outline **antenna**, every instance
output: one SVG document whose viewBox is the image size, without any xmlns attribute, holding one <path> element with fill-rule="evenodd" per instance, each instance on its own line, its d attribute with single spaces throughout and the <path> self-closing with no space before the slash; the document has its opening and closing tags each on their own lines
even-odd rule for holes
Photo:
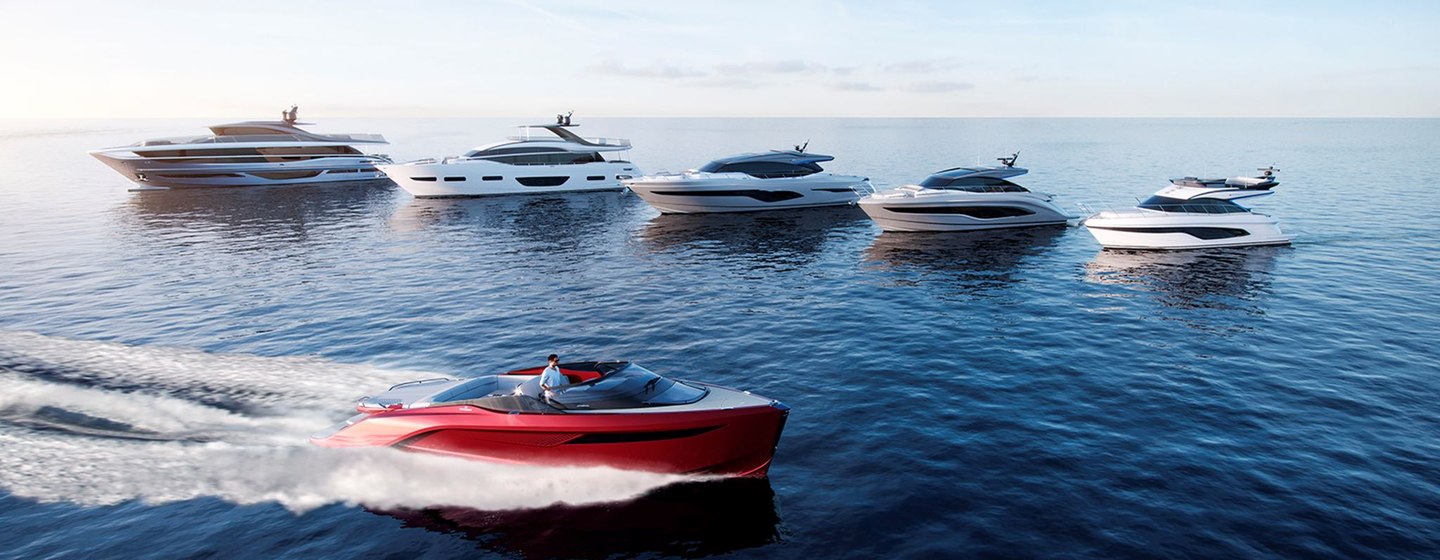
<svg viewBox="0 0 1440 560">
<path fill-rule="evenodd" d="M 1008 168 L 1014 167 L 1015 163 L 1018 158 L 1019 151 L 1013 153 L 1010 157 L 1005 157 L 995 158 L 1001 163 Z"/>
<path fill-rule="evenodd" d="M 795 145 L 795 149 L 797 152 L 804 153 L 808 145 L 809 140 L 807 139 L 804 143 L 799 145 Z"/>
</svg>

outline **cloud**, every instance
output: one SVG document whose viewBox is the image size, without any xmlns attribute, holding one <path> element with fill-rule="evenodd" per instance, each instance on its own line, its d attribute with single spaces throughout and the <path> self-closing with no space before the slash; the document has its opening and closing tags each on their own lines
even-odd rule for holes
<svg viewBox="0 0 1440 560">
<path fill-rule="evenodd" d="M 1020 83 L 1056 82 L 1065 82 L 1072 81 L 1073 78 L 1066 76 L 1050 76 L 1028 75 L 1022 75 L 1014 78 L 1014 81 Z"/>
<path fill-rule="evenodd" d="M 794 74 L 826 72 L 830 69 L 825 65 L 797 60 L 785 60 L 784 61 L 750 62 L 735 64 L 724 64 L 715 66 L 715 70 L 720 73 L 737 74 Z"/>
<path fill-rule="evenodd" d="M 905 88 L 905 90 L 914 93 L 930 94 L 931 93 L 947 93 L 961 91 L 971 90 L 975 87 L 973 83 L 965 82 L 937 81 L 930 82 L 920 82 L 914 83 Z"/>
<path fill-rule="evenodd" d="M 674 79 L 707 76 L 706 72 L 683 66 L 659 63 L 647 66 L 633 67 L 627 67 L 614 60 L 608 60 L 596 65 L 590 69 L 609 74 L 628 77 Z"/>
<path fill-rule="evenodd" d="M 852 82 L 840 82 L 830 85 L 831 89 L 838 91 L 857 92 L 870 92 L 883 91 L 886 89 L 868 82 Z"/>
<path fill-rule="evenodd" d="M 731 89 L 754 89 L 769 85 L 759 81 L 740 78 L 712 78 L 714 79 L 692 80 L 684 82 L 684 86 Z"/>
<path fill-rule="evenodd" d="M 895 73 L 930 73 L 957 68 L 961 66 L 961 62 L 955 59 L 927 59 L 923 60 L 915 60 L 903 61 L 887 64 L 882 67 L 883 71 Z"/>
</svg>

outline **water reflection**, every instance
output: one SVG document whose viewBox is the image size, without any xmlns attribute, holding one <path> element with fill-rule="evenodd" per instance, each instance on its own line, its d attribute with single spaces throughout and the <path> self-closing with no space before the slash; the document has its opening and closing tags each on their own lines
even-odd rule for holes
<svg viewBox="0 0 1440 560">
<path fill-rule="evenodd" d="M 537 241 L 551 243 L 570 242 L 612 227 L 614 221 L 636 210 L 624 193 L 612 191 L 598 192 L 557 193 L 546 195 L 527 195 L 442 199 L 413 199 L 400 206 L 388 220 L 393 230 L 404 232 L 432 230 L 476 231 L 489 230 L 506 233 Z"/>
<path fill-rule="evenodd" d="M 1102 250 L 1086 265 L 1085 280 L 1093 283 L 1130 286 L 1155 293 L 1161 304 L 1181 308 L 1235 308 L 1237 301 L 1250 301 L 1269 287 L 1271 273 L 1280 254 L 1291 249 L 1284 247 L 1253 247 L 1189 251 L 1128 251 Z"/>
<path fill-rule="evenodd" d="M 940 279 L 949 288 L 958 288 L 963 292 L 975 294 L 1012 286 L 1017 282 L 1014 274 L 1024 259 L 1052 247 L 1068 230 L 1063 226 L 982 231 L 931 233 L 884 233 L 877 237 L 865 252 L 865 260 L 879 270 L 891 274 L 889 280 L 897 285 L 920 285 Z"/>
<path fill-rule="evenodd" d="M 539 509 L 504 511 L 482 511 L 460 508 L 435 508 L 420 510 L 376 511 L 403 520 L 407 526 L 459 535 L 477 542 L 483 548 L 530 558 L 602 558 L 648 556 L 702 557 L 765 545 L 781 539 L 775 496 L 768 479 L 728 479 L 668 486 L 631 501 L 583 506 L 558 505 Z"/>
<path fill-rule="evenodd" d="M 314 229 L 346 222 L 357 223 L 360 216 L 376 214 L 377 206 L 388 204 L 394 187 L 389 181 L 366 181 L 304 187 L 187 189 L 136 193 L 120 208 L 121 220 L 131 232 L 149 238 L 172 236 L 181 237 L 207 232 L 234 238 L 284 240 L 304 240 Z"/>
<path fill-rule="evenodd" d="M 747 213 L 697 214 L 680 215 L 666 214 L 655 217 L 639 232 L 639 238 L 651 253 L 679 252 L 695 252 L 718 256 L 747 255 L 764 257 L 768 260 L 781 260 L 799 264 L 810 261 L 822 250 L 834 231 L 843 228 L 868 227 L 869 221 L 857 207 L 843 206 Z"/>
</svg>

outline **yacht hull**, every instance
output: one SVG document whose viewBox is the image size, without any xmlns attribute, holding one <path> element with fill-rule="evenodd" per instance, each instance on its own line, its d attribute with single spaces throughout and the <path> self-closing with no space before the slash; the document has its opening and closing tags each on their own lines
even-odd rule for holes
<svg viewBox="0 0 1440 560">
<path fill-rule="evenodd" d="M 1084 220 L 1085 227 L 1105 249 L 1178 250 L 1231 247 L 1288 245 L 1293 238 L 1280 230 L 1277 220 L 1265 214 L 1245 213 L 1176 215 L 1172 213 L 1125 213 L 1103 212 Z"/>
<path fill-rule="evenodd" d="M 737 173 L 713 174 L 700 173 L 671 176 L 644 177 L 640 180 L 626 181 L 625 186 L 646 202 L 664 214 L 748 212 L 783 209 L 847 205 L 855 202 L 867 184 L 867 178 L 820 173 L 798 177 L 762 179 Z"/>
<path fill-rule="evenodd" d="M 923 190 L 916 193 L 893 192 L 876 194 L 862 198 L 859 203 L 860 208 L 886 232 L 942 232 L 1031 227 L 1063 224 L 1074 218 L 1050 201 L 1048 196 L 1034 193 L 974 193 L 959 191 L 935 191 Z"/>
<path fill-rule="evenodd" d="M 321 161 L 211 164 L 177 163 L 160 162 L 145 158 L 127 157 L 104 151 L 90 152 L 95 158 L 136 183 L 138 190 L 229 187 L 284 186 L 339 182 L 384 180 L 386 176 L 377 169 L 378 158 L 370 156 L 325 158 Z"/>
<path fill-rule="evenodd" d="M 380 170 L 394 182 L 416 198 L 474 197 L 504 195 L 613 190 L 623 190 L 622 180 L 641 175 L 639 169 L 632 163 L 621 161 L 555 165 L 518 165 L 482 160 L 466 160 L 454 162 L 430 162 L 381 165 Z"/>
<path fill-rule="evenodd" d="M 346 423 L 311 438 L 312 443 L 325 447 L 382 447 L 497 462 L 557 466 L 598 466 L 666 473 L 766 477 L 790 408 L 775 401 L 762 401 L 744 406 L 705 408 L 705 400 L 676 412 L 576 412 L 541 414 L 509 414 L 463 404 L 399 410 L 360 415 Z M 739 394 L 751 402 L 759 399 L 730 389 L 709 385 L 712 395 L 706 398 L 733 404 Z"/>
</svg>

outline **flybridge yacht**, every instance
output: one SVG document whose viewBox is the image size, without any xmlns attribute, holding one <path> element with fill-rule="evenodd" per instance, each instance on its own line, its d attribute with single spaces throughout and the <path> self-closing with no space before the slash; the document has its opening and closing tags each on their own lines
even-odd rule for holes
<svg viewBox="0 0 1440 560">
<path fill-rule="evenodd" d="M 567 129 L 576 126 L 567 115 L 558 115 L 555 124 L 518 125 L 519 133 L 503 141 L 480 146 L 458 157 L 419 160 L 405 163 L 381 166 L 381 170 L 393 181 L 414 196 L 422 198 L 461 197 L 623 189 L 622 181 L 641 174 L 634 164 L 624 159 L 604 156 L 631 149 L 630 140 L 610 138 L 583 138 Z"/>
<path fill-rule="evenodd" d="M 937 172 L 917 185 L 909 185 L 860 198 L 859 205 L 884 231 L 910 232 L 921 231 L 960 231 L 1064 224 L 1073 217 L 1052 202 L 1053 195 L 1033 192 L 1007 179 L 1028 173 L 1028 169 L 1015 167 L 1017 153 L 1009 157 L 997 158 L 1003 165 L 987 167 L 959 167 Z"/>
<path fill-rule="evenodd" d="M 1281 231 L 1277 220 L 1267 215 L 1253 212 L 1234 201 L 1272 195 L 1271 188 L 1278 185 L 1273 166 L 1260 169 L 1261 175 L 1254 177 L 1235 177 L 1227 179 L 1203 179 L 1192 177 L 1171 180 L 1171 185 L 1145 200 L 1132 210 L 1120 211 L 1108 210 L 1097 213 L 1084 220 L 1084 225 L 1105 249 L 1187 249 L 1289 244 L 1292 238 Z"/>
<path fill-rule="evenodd" d="M 539 382 L 543 366 L 466 379 L 441 378 L 402 383 L 379 395 L 363 398 L 356 403 L 357 416 L 312 437 L 311 442 L 322 447 L 385 447 L 492 461 L 561 466 L 603 466 L 646 471 L 765 477 L 790 409 L 776 400 L 720 386 L 666 378 L 632 362 L 573 362 L 557 366 L 570 383 L 544 393 Z"/>
<path fill-rule="evenodd" d="M 791 150 L 742 154 L 713 161 L 698 169 L 678 174 L 661 174 L 625 181 L 625 186 L 664 214 L 740 212 L 793 208 L 843 205 L 853 203 L 868 186 L 868 178 L 824 172 L 818 163 L 834 160 L 833 156 L 804 152 L 806 145 L 800 145 Z"/>
<path fill-rule="evenodd" d="M 364 153 L 358 146 L 388 143 L 380 134 L 317 134 L 297 127 L 311 124 L 297 122 L 298 109 L 292 106 L 279 121 L 248 121 L 210 126 L 212 135 L 151 139 L 127 146 L 90 151 L 91 155 L 139 185 L 134 191 L 190 187 L 218 187 L 284 185 L 383 179 L 376 166 L 391 161 L 385 156 Z"/>
</svg>

